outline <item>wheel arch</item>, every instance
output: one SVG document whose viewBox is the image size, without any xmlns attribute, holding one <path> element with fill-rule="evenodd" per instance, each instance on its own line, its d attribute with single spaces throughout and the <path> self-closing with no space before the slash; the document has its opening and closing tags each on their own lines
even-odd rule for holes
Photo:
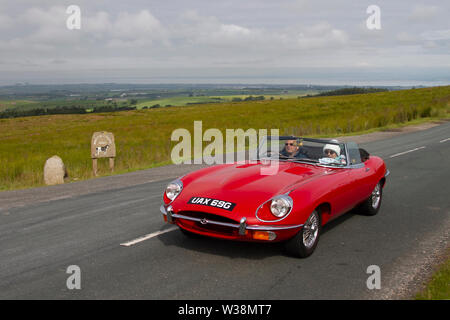
<svg viewBox="0 0 450 320">
<path fill-rule="evenodd" d="M 382 177 L 379 182 L 381 183 L 381 187 L 384 188 L 386 181 L 386 177 Z"/>
<path fill-rule="evenodd" d="M 314 209 L 317 210 L 318 210 L 320 219 L 322 225 L 326 223 L 329 219 L 331 215 L 331 204 L 328 202 L 322 202 Z"/>
</svg>

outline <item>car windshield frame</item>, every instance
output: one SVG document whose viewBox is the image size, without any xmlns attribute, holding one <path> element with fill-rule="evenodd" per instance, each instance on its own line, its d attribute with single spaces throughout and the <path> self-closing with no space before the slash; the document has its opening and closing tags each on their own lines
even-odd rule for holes
<svg viewBox="0 0 450 320">
<path fill-rule="evenodd" d="M 305 142 L 309 142 L 323 144 L 331 144 L 336 145 L 343 148 L 343 153 L 348 160 L 348 151 L 347 144 L 343 142 L 337 142 L 330 139 L 325 139 L 307 138 L 295 136 L 264 136 L 258 145 L 257 152 L 257 160 L 270 160 L 285 161 L 299 163 L 303 163 L 322 167 L 337 168 L 349 168 L 353 166 L 349 164 L 347 159 L 345 164 L 335 163 L 324 164 L 319 162 L 319 160 L 307 158 L 299 158 L 281 157 L 277 154 L 276 158 L 272 157 L 261 157 L 261 148 L 264 144 L 268 145 L 267 144 L 269 140 L 277 140 L 281 141 L 286 140 L 293 140 Z M 273 150 L 265 150 L 267 153 Z"/>
</svg>

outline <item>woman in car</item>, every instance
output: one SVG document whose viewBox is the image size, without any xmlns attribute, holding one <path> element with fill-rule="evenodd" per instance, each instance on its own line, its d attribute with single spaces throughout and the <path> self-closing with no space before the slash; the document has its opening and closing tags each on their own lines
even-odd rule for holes
<svg viewBox="0 0 450 320">
<path fill-rule="evenodd" d="M 325 158 L 320 159 L 324 162 L 331 163 L 336 163 L 345 164 L 346 162 L 345 155 L 341 155 L 341 149 L 339 145 L 335 144 L 326 144 L 323 148 L 323 153 Z M 339 142 L 336 140 L 332 140 L 332 142 Z"/>
</svg>

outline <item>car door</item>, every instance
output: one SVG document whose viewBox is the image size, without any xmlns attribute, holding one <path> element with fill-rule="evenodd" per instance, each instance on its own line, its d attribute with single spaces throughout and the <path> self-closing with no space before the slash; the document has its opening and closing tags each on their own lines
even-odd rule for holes
<svg viewBox="0 0 450 320">
<path fill-rule="evenodd" d="M 348 170 L 349 177 L 349 181 L 351 181 L 351 189 L 353 205 L 355 205 L 365 200 L 370 194 L 372 190 L 370 184 L 372 172 L 371 168 L 361 161 L 361 158 L 358 145 L 353 142 L 349 142 L 347 145 L 348 165 L 350 170 Z"/>
<path fill-rule="evenodd" d="M 351 170 L 346 168 L 338 169 L 337 168 L 338 172 L 334 173 L 332 179 L 334 180 L 329 184 L 330 188 L 329 195 L 332 208 L 331 217 L 333 219 L 342 214 L 346 212 L 352 208 L 354 200 L 354 195 L 352 178 L 352 174 Z"/>
</svg>

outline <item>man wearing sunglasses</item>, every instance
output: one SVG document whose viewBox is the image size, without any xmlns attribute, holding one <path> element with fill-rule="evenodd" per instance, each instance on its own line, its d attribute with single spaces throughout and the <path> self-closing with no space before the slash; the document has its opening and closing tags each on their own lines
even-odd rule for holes
<svg viewBox="0 0 450 320">
<path fill-rule="evenodd" d="M 282 156 L 290 158 L 307 158 L 308 156 L 306 150 L 303 149 L 305 148 L 301 148 L 297 141 L 298 140 L 287 140 L 286 139 L 284 148 L 280 153 Z"/>
</svg>

